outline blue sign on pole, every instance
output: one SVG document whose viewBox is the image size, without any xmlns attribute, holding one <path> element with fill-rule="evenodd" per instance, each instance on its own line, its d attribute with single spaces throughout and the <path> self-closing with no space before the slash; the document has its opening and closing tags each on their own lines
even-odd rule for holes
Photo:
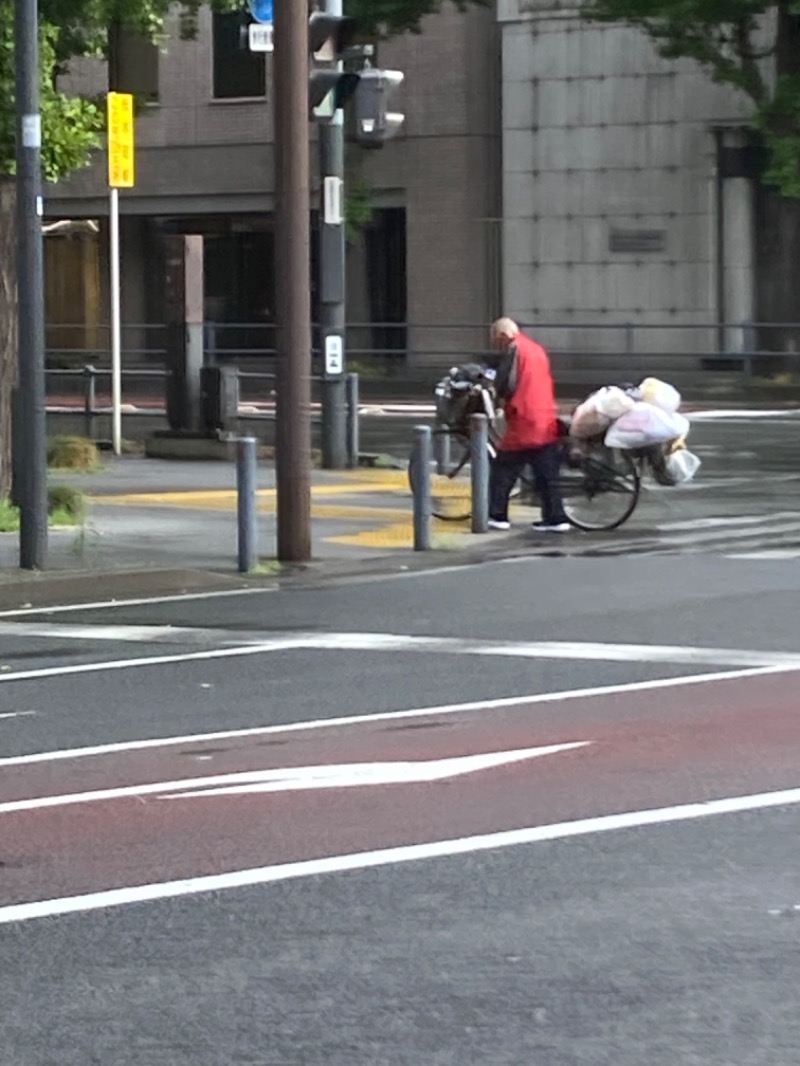
<svg viewBox="0 0 800 1066">
<path fill-rule="evenodd" d="M 260 23 L 273 23 L 273 0 L 248 0 L 249 9 L 253 18 Z"/>
</svg>

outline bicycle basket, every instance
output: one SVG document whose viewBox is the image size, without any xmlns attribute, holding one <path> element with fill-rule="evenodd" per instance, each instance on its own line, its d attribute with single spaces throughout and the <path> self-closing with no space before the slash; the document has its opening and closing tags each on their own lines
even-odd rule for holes
<svg viewBox="0 0 800 1066">
<path fill-rule="evenodd" d="M 491 381 L 483 367 L 476 365 L 470 365 L 463 367 L 455 367 L 435 387 L 436 421 L 451 429 L 468 432 L 470 416 L 474 413 L 485 413 L 481 392 L 482 389 L 491 389 Z"/>
</svg>

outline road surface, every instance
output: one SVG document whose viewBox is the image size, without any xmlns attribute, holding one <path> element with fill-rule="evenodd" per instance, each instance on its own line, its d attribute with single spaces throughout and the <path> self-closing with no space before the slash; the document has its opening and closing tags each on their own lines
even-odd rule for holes
<svg viewBox="0 0 800 1066">
<path fill-rule="evenodd" d="M 103 606 L 48 613 L 22 609 L 0 615 L 0 824 L 0 923 L 3 1060 L 18 1066 L 73 1062 L 183 1066 L 450 1063 L 794 1065 L 800 1056 L 798 982 L 800 735 L 795 708 L 800 668 L 800 573 L 792 559 L 735 560 L 689 553 L 681 557 L 539 558 L 383 579 Z"/>
</svg>

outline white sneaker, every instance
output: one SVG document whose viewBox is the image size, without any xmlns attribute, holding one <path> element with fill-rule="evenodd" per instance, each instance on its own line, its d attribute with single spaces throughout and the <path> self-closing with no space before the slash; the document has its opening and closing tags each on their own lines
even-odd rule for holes
<svg viewBox="0 0 800 1066">
<path fill-rule="evenodd" d="M 549 533 L 561 533 L 568 532 L 572 528 L 568 522 L 565 522 L 553 524 L 547 524 L 543 522 L 532 523 L 532 530 L 536 532 Z"/>
<path fill-rule="evenodd" d="M 507 531 L 505 530 L 510 530 L 511 526 L 509 521 L 503 520 L 488 519 L 488 529 Z"/>
</svg>

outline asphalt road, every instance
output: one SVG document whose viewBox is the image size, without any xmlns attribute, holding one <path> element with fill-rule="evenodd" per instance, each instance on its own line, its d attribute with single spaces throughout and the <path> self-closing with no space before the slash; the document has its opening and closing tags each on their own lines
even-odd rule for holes
<svg viewBox="0 0 800 1066">
<path fill-rule="evenodd" d="M 792 559 L 738 559 L 689 552 L 679 556 L 533 558 L 395 577 L 55 612 L 0 614 L 0 998 L 1 1066 L 142 1066 L 450 1064 L 794 1066 L 800 1058 L 798 824 L 800 570 Z"/>
</svg>

